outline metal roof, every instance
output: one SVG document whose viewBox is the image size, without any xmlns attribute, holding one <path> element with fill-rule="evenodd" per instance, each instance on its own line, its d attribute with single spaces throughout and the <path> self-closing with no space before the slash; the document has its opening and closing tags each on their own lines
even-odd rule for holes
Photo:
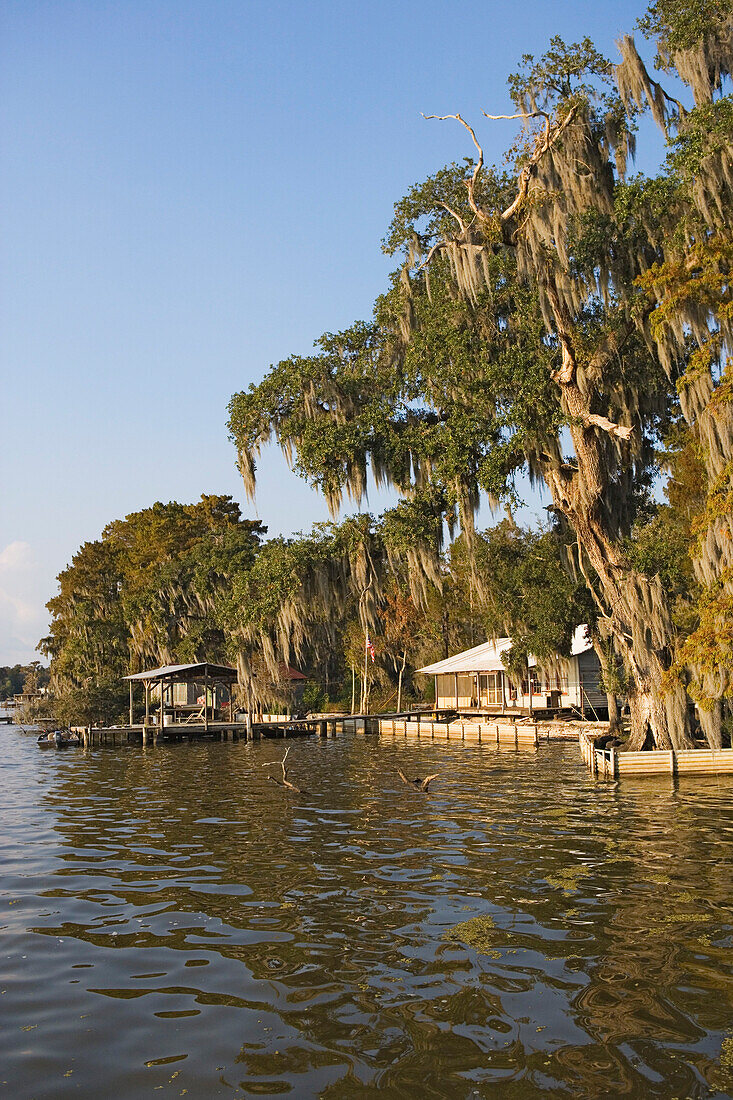
<svg viewBox="0 0 733 1100">
<path fill-rule="evenodd" d="M 440 661 L 417 670 L 422 673 L 431 675 L 436 674 L 501 671 L 506 669 L 500 656 L 512 647 L 512 641 L 508 638 L 500 638 L 495 640 L 489 641 Z M 575 630 L 571 645 L 571 657 L 592 649 L 586 626 L 582 625 Z M 530 656 L 528 664 L 536 665 L 536 658 Z"/>
<path fill-rule="evenodd" d="M 475 672 L 496 671 L 504 669 L 500 654 L 512 647 L 511 639 L 502 638 L 495 641 L 488 641 L 466 651 L 461 652 L 446 659 L 417 670 L 419 672 L 427 674 L 437 674 L 461 672 Z"/>
<path fill-rule="evenodd" d="M 168 665 L 123 677 L 126 679 L 146 681 L 169 679 L 174 679 L 180 682 L 186 682 L 208 676 L 208 679 L 232 682 L 237 680 L 238 674 L 235 668 L 204 662 L 192 664 Z"/>
</svg>

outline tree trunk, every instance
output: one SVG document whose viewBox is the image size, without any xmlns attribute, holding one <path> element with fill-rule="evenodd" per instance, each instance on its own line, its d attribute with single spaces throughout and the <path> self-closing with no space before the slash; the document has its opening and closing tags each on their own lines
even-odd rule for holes
<svg viewBox="0 0 733 1100">
<path fill-rule="evenodd" d="M 620 713 L 618 705 L 618 701 L 616 695 L 610 692 L 606 692 L 609 725 L 612 730 L 617 730 L 620 725 Z"/>
<path fill-rule="evenodd" d="M 723 707 L 722 700 L 716 700 L 711 709 L 698 708 L 701 729 L 710 748 L 719 750 L 722 746 L 722 729 Z"/>
<path fill-rule="evenodd" d="M 651 579 L 631 569 L 608 539 L 603 546 L 590 532 L 586 539 L 578 539 L 598 577 L 609 623 L 617 648 L 622 654 L 629 677 L 629 701 L 631 728 L 628 749 L 640 750 L 648 740 L 658 749 L 690 748 L 693 744 L 689 729 L 686 693 L 678 682 L 668 680 L 673 632 L 666 596 L 658 579 Z M 581 520 L 576 529 L 582 532 L 585 525 Z"/>
<path fill-rule="evenodd" d="M 658 578 L 650 578 L 632 569 L 621 548 L 606 499 L 616 467 L 633 462 L 632 453 L 623 454 L 632 429 L 614 424 L 593 412 L 594 386 L 590 384 L 588 375 L 601 374 L 605 363 L 620 351 L 617 338 L 611 334 L 601 342 L 585 369 L 582 388 L 578 381 L 571 322 L 552 287 L 547 287 L 555 315 L 562 352 L 562 364 L 552 377 L 559 386 L 578 465 L 570 465 L 544 456 L 543 473 L 557 510 L 565 516 L 576 535 L 581 569 L 588 563 L 597 576 L 598 593 L 586 573 L 586 578 L 625 665 L 630 679 L 629 700 L 632 727 L 629 748 L 639 749 L 649 740 L 658 749 L 685 748 L 693 744 L 688 728 L 686 694 L 680 685 L 668 684 L 666 674 L 671 664 L 674 633 L 668 599 Z"/>
</svg>

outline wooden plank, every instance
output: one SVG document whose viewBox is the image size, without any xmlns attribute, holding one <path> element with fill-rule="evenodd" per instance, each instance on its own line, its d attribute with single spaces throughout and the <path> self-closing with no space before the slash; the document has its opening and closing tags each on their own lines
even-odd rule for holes
<svg viewBox="0 0 733 1100">
<path fill-rule="evenodd" d="M 670 774 L 674 769 L 673 754 L 668 751 L 641 751 L 639 752 L 622 752 L 617 754 L 617 770 L 619 775 L 627 774 L 648 775 Z"/>
</svg>

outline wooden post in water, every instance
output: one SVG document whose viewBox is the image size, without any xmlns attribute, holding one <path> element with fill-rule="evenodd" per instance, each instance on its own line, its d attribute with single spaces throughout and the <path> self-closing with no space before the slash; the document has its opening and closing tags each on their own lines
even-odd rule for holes
<svg viewBox="0 0 733 1100">
<path fill-rule="evenodd" d="M 162 735 L 165 724 L 165 680 L 161 680 L 161 700 L 160 723 L 157 732 L 154 736 L 156 740 Z"/>
<path fill-rule="evenodd" d="M 129 725 L 132 726 L 133 724 L 133 682 L 131 679 L 129 682 Z"/>
</svg>

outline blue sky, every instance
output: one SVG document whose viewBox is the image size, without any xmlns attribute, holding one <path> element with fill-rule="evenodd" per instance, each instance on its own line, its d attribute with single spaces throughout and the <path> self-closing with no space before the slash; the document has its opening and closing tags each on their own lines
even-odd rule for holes
<svg viewBox="0 0 733 1100">
<path fill-rule="evenodd" d="M 461 113 L 472 121 L 511 109 L 504 80 L 524 52 L 541 53 L 555 32 L 572 41 L 587 33 L 612 58 L 617 35 L 632 28 L 643 4 L 621 0 L 603 5 L 535 0 L 516 5 L 488 2 L 461 6 L 439 0 L 268 2 L 261 0 L 4 0 L 0 13 L 0 214 L 1 390 L 0 471 L 4 496 L 0 524 L 0 664 L 29 659 L 48 622 L 43 604 L 56 592 L 55 577 L 83 541 L 98 537 L 105 523 L 159 500 L 193 501 L 203 492 L 230 493 L 278 534 L 306 528 L 327 515 L 324 504 L 290 473 L 276 452 L 263 456 L 256 508 L 245 501 L 226 427 L 229 396 L 261 377 L 271 362 L 310 350 L 316 337 L 367 316 L 391 265 L 379 248 L 395 202 L 411 184 L 472 151 L 458 124 L 423 121 L 420 113 Z M 510 123 L 484 123 L 479 129 L 489 160 L 498 159 L 511 138 Z M 385 499 L 374 493 L 369 506 L 379 512 Z"/>
</svg>

